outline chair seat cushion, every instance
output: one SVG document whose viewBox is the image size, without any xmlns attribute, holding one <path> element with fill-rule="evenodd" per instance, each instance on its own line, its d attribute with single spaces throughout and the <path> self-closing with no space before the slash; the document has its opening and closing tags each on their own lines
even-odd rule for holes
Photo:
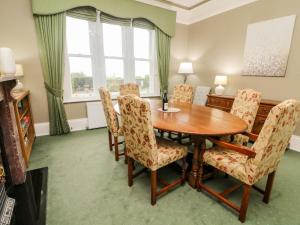
<svg viewBox="0 0 300 225">
<path fill-rule="evenodd" d="M 246 174 L 246 163 L 248 158 L 247 156 L 231 150 L 222 148 L 218 146 L 214 146 L 213 148 L 206 150 L 203 156 L 203 159 L 205 163 L 210 165 L 246 183 L 249 183 L 248 178 Z"/>
<path fill-rule="evenodd" d="M 178 160 L 186 156 L 187 154 L 187 147 L 171 141 L 161 138 L 157 138 L 158 159 L 157 168 L 155 169 L 158 169 L 169 164 Z"/>
</svg>

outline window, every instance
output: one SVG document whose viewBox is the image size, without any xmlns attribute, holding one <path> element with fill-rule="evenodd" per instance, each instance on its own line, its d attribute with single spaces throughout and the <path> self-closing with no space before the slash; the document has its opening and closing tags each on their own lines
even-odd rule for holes
<svg viewBox="0 0 300 225">
<path fill-rule="evenodd" d="M 159 80 L 157 72 L 156 54 L 155 47 L 155 35 L 154 30 L 145 29 L 127 26 L 123 26 L 107 23 L 100 23 L 99 18 L 94 22 L 67 17 L 66 42 L 67 40 L 66 59 L 66 64 L 64 88 L 65 88 L 64 95 L 65 101 L 73 101 L 94 100 L 99 99 L 98 88 L 105 85 L 115 98 L 118 94 L 120 84 L 131 82 L 139 83 L 141 96 L 148 96 L 159 95 Z"/>
</svg>

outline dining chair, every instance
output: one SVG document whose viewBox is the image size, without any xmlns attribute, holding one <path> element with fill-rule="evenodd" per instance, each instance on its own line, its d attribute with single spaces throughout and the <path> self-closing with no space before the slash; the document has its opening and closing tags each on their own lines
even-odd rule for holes
<svg viewBox="0 0 300 225">
<path fill-rule="evenodd" d="M 140 95 L 139 86 L 137 84 L 133 83 L 128 83 L 126 84 L 121 84 L 120 87 L 120 94 L 121 96 L 130 94 L 135 95 L 139 97 L 140 97 Z"/>
<path fill-rule="evenodd" d="M 124 155 L 124 153 L 119 153 L 119 144 L 121 144 L 124 142 L 119 142 L 119 137 L 123 137 L 123 131 L 119 124 L 117 115 L 113 107 L 112 101 L 111 98 L 110 93 L 107 88 L 101 87 L 99 90 L 100 95 L 107 124 L 108 131 L 109 147 L 110 151 L 112 151 L 112 147 L 114 146 L 115 152 L 115 160 L 117 161 L 119 160 L 119 156 Z M 112 137 L 114 138 L 112 144 Z M 126 151 L 124 148 L 124 152 Z"/>
<path fill-rule="evenodd" d="M 253 127 L 254 123 L 260 103 L 261 99 L 261 93 L 251 89 L 242 89 L 238 90 L 237 95 L 234 100 L 230 113 L 240 118 L 246 122 L 247 126 L 247 132 L 251 132 Z M 229 141 L 236 144 L 243 145 L 247 145 L 249 138 L 245 135 L 239 134 L 235 134 L 237 135 L 223 137 L 222 140 Z"/>
<path fill-rule="evenodd" d="M 263 194 L 263 202 L 268 203 L 270 199 L 271 192 L 276 170 L 281 159 L 288 145 L 290 139 L 300 118 L 300 102 L 295 100 L 287 100 L 274 107 L 270 112 L 259 135 L 255 135 L 250 133 L 245 133 L 251 140 L 255 141 L 251 148 L 243 146 L 237 145 L 213 138 L 208 138 L 216 145 L 211 149 L 206 149 L 201 152 L 200 163 L 199 181 L 197 181 L 198 186 L 198 190 L 204 190 L 239 213 L 239 220 L 244 223 L 248 206 L 250 191 L 252 188 Z M 203 175 L 203 166 L 204 162 L 242 182 L 243 190 L 243 195 L 240 207 L 227 199 L 226 196 L 235 190 L 237 190 L 241 185 L 236 186 L 219 193 L 204 184 L 202 179 Z M 267 182 L 264 190 L 263 190 L 254 185 L 264 176 L 268 176 Z"/>
<path fill-rule="evenodd" d="M 148 168 L 151 172 L 151 204 L 155 206 L 157 197 L 179 184 L 184 184 L 185 180 L 185 157 L 187 154 L 187 147 L 162 138 L 156 138 L 154 132 L 152 122 L 149 102 L 138 97 L 130 95 L 118 97 L 122 122 L 124 131 L 124 135 L 127 152 L 128 162 L 128 184 L 131 188 L 133 184 L 133 178 L 140 174 Z M 181 159 L 182 161 L 182 174 L 180 178 L 170 184 L 168 184 L 157 177 L 157 170 L 174 162 Z M 144 169 L 133 175 L 133 162 L 136 161 L 145 167 Z M 165 186 L 158 191 L 157 188 L 157 181 L 161 181 Z"/>
<path fill-rule="evenodd" d="M 193 102 L 193 87 L 189 85 L 185 84 L 179 84 L 181 85 L 176 85 L 173 90 L 173 94 L 171 100 L 171 102 L 191 103 Z M 190 136 L 188 135 L 184 135 L 180 133 L 174 132 L 168 132 L 168 138 L 172 140 L 177 141 L 182 144 L 182 140 L 185 139 L 190 139 Z M 191 141 L 187 142 L 190 143 L 190 142 Z"/>
<path fill-rule="evenodd" d="M 174 101 L 186 103 L 192 103 L 193 99 L 193 87 L 189 85 L 185 84 L 179 84 L 181 85 L 176 85 L 173 90 L 173 95 L 171 100 Z"/>
<path fill-rule="evenodd" d="M 210 92 L 211 91 L 211 87 L 203 86 L 197 86 L 195 90 L 195 92 L 193 100 L 193 104 L 205 106 L 207 101 L 207 96 Z"/>
</svg>

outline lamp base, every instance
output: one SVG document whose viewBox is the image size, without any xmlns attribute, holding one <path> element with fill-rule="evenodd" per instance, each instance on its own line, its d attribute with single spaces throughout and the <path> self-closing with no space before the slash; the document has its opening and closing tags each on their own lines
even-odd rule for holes
<svg viewBox="0 0 300 225">
<path fill-rule="evenodd" d="M 215 94 L 218 95 L 223 95 L 224 93 L 225 88 L 221 85 L 218 85 L 215 89 Z"/>
<path fill-rule="evenodd" d="M 19 92 L 23 91 L 23 84 L 18 80 L 17 79 L 17 84 L 16 85 L 12 90 L 12 92 L 16 93 Z"/>
</svg>

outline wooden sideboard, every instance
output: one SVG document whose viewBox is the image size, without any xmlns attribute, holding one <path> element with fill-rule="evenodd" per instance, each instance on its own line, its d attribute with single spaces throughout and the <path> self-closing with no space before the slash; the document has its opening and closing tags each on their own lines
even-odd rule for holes
<svg viewBox="0 0 300 225">
<path fill-rule="evenodd" d="M 280 103 L 280 101 L 270 100 L 266 100 L 262 99 L 260 104 L 254 124 L 252 131 L 252 133 L 259 134 L 260 130 L 261 130 L 268 115 L 271 109 L 276 105 Z M 219 109 L 225 111 L 230 112 L 234 100 L 234 96 L 229 96 L 221 95 L 210 94 L 208 97 L 207 101 L 206 106 Z"/>
</svg>

